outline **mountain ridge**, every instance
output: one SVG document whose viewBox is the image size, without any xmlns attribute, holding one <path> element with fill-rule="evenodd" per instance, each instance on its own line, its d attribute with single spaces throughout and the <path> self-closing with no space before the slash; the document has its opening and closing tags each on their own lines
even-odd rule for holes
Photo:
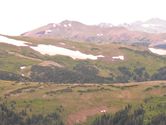
<svg viewBox="0 0 166 125">
<path fill-rule="evenodd" d="M 152 18 L 146 21 L 137 21 L 130 24 L 123 24 L 121 25 L 132 31 L 138 31 L 150 33 L 154 33 L 155 35 L 155 33 L 159 34 L 162 33 L 166 33 L 166 20 L 161 19 L 157 18 Z"/>
<path fill-rule="evenodd" d="M 60 23 L 56 24 L 57 23 L 51 23 L 28 32 L 21 34 L 21 36 L 35 37 L 48 38 L 57 38 L 70 40 L 77 41 L 96 42 L 121 42 L 130 43 L 141 42 L 150 43 L 154 42 L 163 41 L 166 39 L 166 21 L 161 20 L 157 19 L 152 19 L 144 23 L 142 22 L 138 22 L 130 24 L 127 24 L 115 26 L 111 24 L 107 23 L 103 23 L 96 25 L 88 25 L 81 23 L 77 21 L 73 21 L 65 20 Z M 160 25 L 162 26 L 157 26 L 158 30 L 162 28 L 162 32 L 149 32 L 149 31 L 148 27 L 152 27 L 152 30 L 156 30 L 154 28 L 155 25 L 157 22 L 164 22 Z M 155 24 L 151 24 L 150 25 L 150 22 L 154 22 Z M 147 22 L 149 22 L 149 23 L 148 25 Z"/>
</svg>

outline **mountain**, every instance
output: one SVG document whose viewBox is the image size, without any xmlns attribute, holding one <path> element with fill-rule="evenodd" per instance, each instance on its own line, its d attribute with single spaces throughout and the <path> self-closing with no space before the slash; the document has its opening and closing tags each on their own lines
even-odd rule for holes
<svg viewBox="0 0 166 125">
<path fill-rule="evenodd" d="M 131 31 L 123 27 L 116 27 L 110 24 L 103 23 L 98 25 L 89 26 L 75 21 L 64 21 L 59 24 L 49 24 L 45 26 L 18 36 L 14 36 L 0 35 L 0 121 L 1 125 L 114 125 L 166 125 L 166 80 L 166 53 L 166 45 L 160 40 L 164 40 L 166 34 L 154 34 L 137 31 Z M 141 43 L 143 42 L 156 42 L 149 45 Z"/>
<path fill-rule="evenodd" d="M 66 20 L 58 24 L 52 23 L 22 34 L 22 36 L 34 37 L 43 38 L 56 38 L 69 40 L 76 41 L 96 42 L 116 42 L 131 43 L 135 43 L 139 42 L 148 43 L 162 41 L 166 39 L 166 35 L 164 34 L 152 34 L 144 32 L 138 31 L 132 31 L 127 28 L 129 27 L 123 26 L 114 26 L 111 24 L 102 23 L 98 25 L 88 25 L 80 23 L 81 22 L 71 21 Z"/>
<path fill-rule="evenodd" d="M 126 24 L 120 25 L 132 31 L 138 31 L 150 33 L 166 33 L 166 20 L 164 20 L 157 18 L 153 18 L 144 22 L 141 21 L 137 21 L 133 23 L 129 24 Z"/>
</svg>

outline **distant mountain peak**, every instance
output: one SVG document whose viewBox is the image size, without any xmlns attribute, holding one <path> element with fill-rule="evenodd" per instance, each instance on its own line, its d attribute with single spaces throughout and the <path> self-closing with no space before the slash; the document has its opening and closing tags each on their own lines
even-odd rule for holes
<svg viewBox="0 0 166 125">
<path fill-rule="evenodd" d="M 158 18 L 152 18 L 146 21 L 147 22 L 165 22 L 166 20 L 165 20 Z"/>
<path fill-rule="evenodd" d="M 113 26 L 113 24 L 109 23 L 100 23 L 98 26 L 102 28 L 114 27 Z"/>
<path fill-rule="evenodd" d="M 128 30 L 137 31 L 151 33 L 166 33 L 166 20 L 165 20 L 158 18 L 153 18 L 146 21 L 137 21 L 133 23 L 132 23 L 129 25 L 121 25 L 127 28 Z"/>
<path fill-rule="evenodd" d="M 84 24 L 77 21 L 65 20 L 59 23 L 62 24 L 72 24 L 75 25 L 73 24 L 80 25 L 84 25 Z"/>
</svg>

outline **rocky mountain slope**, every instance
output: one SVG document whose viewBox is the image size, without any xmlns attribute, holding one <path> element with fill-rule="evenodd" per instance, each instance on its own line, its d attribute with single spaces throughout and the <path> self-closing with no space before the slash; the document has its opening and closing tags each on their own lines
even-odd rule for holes
<svg viewBox="0 0 166 125">
<path fill-rule="evenodd" d="M 139 26 L 144 24 L 142 24 L 138 23 L 129 25 L 115 26 L 108 24 L 103 23 L 98 25 L 88 25 L 80 23 L 81 22 L 71 21 L 66 20 L 62 22 L 57 24 L 53 23 L 46 25 L 28 32 L 22 34 L 22 36 L 34 37 L 47 38 L 57 38 L 70 40 L 77 41 L 96 42 L 114 42 L 133 43 L 140 42 L 147 43 L 163 41 L 166 39 L 166 35 L 162 32 L 160 32 L 164 34 L 153 34 L 145 32 L 143 31 L 145 30 L 139 30 Z M 165 25 L 162 22 L 160 28 L 161 26 L 164 30 Z M 156 21 L 153 22 L 157 24 L 159 22 L 154 22 Z M 150 23 L 154 20 L 150 21 L 148 22 Z"/>
</svg>

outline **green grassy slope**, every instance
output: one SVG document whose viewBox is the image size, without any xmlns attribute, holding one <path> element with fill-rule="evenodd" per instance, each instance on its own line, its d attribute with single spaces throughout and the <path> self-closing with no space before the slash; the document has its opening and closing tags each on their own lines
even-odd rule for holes
<svg viewBox="0 0 166 125">
<path fill-rule="evenodd" d="M 158 56 L 149 52 L 147 48 L 142 46 L 136 45 L 138 46 L 127 45 L 115 43 L 97 44 L 90 43 L 76 42 L 57 39 L 45 39 L 35 38 L 23 37 L 19 36 L 21 37 L 10 37 L 12 38 L 20 40 L 25 40 L 25 41 L 33 43 L 34 45 L 41 44 L 50 44 L 70 49 L 74 50 L 78 50 L 87 54 L 99 55 L 103 55 L 104 57 L 97 60 L 73 60 L 72 58 L 59 55 L 54 56 L 42 55 L 39 53 L 27 47 L 17 47 L 9 45 L 3 44 L 1 42 L 0 51 L 1 55 L 0 56 L 0 70 L 3 70 L 16 73 L 20 73 L 19 68 L 21 66 L 27 66 L 31 67 L 32 65 L 36 65 L 44 61 L 53 61 L 63 66 L 67 69 L 72 70 L 78 65 L 84 63 L 96 68 L 98 71 L 98 76 L 110 78 L 110 77 L 115 76 L 115 77 L 121 75 L 121 73 L 118 68 L 121 67 L 126 67 L 131 73 L 135 70 L 133 69 L 140 67 L 144 67 L 147 72 L 150 76 L 157 72 L 157 70 L 161 68 L 166 66 L 166 58 Z M 122 55 L 126 58 L 125 59 L 124 61 L 119 60 L 115 61 L 112 60 L 112 56 L 120 56 L 118 55 Z"/>
</svg>

